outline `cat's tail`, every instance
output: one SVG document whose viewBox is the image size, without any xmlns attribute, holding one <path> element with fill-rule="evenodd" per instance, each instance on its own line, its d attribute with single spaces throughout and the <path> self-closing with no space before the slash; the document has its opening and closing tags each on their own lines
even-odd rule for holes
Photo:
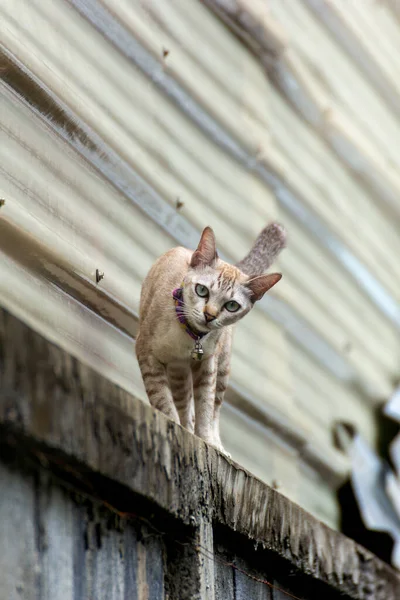
<svg viewBox="0 0 400 600">
<path fill-rule="evenodd" d="M 270 223 L 261 231 L 249 253 L 236 266 L 244 273 L 250 276 L 256 276 L 261 275 L 270 267 L 277 257 L 282 249 L 286 247 L 286 232 L 284 227 L 277 223 Z"/>
</svg>

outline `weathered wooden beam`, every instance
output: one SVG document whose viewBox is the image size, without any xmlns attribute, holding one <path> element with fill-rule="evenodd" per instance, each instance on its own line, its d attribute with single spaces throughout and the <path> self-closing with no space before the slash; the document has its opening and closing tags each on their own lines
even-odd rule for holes
<svg viewBox="0 0 400 600">
<path fill-rule="evenodd" d="M 227 527 L 235 536 L 242 534 L 273 554 L 286 560 L 291 567 L 327 585 L 332 590 L 358 600 L 394 600 L 400 596 L 400 577 L 387 565 L 349 539 L 325 526 L 300 508 L 193 435 L 105 379 L 36 333 L 4 310 L 0 308 L 0 436 L 5 442 L 8 435 L 33 448 L 43 449 L 50 463 L 53 456 L 60 470 L 73 471 L 80 465 L 80 474 L 102 476 L 127 490 L 153 502 L 183 524 L 197 528 L 202 544 L 210 542 L 211 525 Z M 202 574 L 201 588 L 210 589 L 211 565 L 206 564 Z"/>
</svg>

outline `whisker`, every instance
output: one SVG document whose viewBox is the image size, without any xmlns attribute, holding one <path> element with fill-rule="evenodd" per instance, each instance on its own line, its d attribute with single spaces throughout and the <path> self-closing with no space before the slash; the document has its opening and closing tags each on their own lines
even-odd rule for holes
<svg viewBox="0 0 400 600">
<path fill-rule="evenodd" d="M 184 308 L 180 307 L 177 308 L 173 307 L 164 307 L 161 312 L 164 314 L 168 312 L 173 316 L 174 315 L 179 316 L 177 315 L 182 315 L 188 318 L 193 317 L 191 318 L 196 317 L 201 318 L 202 314 L 198 312 L 190 311 Z"/>
</svg>

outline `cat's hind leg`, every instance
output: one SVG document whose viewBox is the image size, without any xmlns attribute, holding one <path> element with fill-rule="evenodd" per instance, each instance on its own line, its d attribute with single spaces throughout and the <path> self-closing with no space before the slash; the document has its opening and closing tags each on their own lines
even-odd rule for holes
<svg viewBox="0 0 400 600">
<path fill-rule="evenodd" d="M 180 423 L 178 412 L 175 406 L 171 390 L 168 381 L 166 367 L 144 349 L 139 348 L 137 343 L 136 351 L 139 364 L 146 391 L 151 405 L 162 412 L 168 417 L 174 421 Z"/>
</svg>

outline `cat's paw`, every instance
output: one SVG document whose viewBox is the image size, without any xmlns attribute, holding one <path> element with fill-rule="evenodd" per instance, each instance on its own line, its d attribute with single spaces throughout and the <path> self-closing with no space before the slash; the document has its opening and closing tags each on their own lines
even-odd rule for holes
<svg viewBox="0 0 400 600">
<path fill-rule="evenodd" d="M 228 458 L 232 458 L 230 453 L 226 451 L 222 444 L 220 443 L 216 444 L 213 444 L 216 449 L 223 454 Z"/>
<path fill-rule="evenodd" d="M 223 454 L 228 458 L 231 458 L 231 453 L 227 452 L 219 439 L 216 440 L 213 436 L 210 440 L 210 438 L 207 439 L 206 437 L 201 438 L 211 446 Z"/>
</svg>

